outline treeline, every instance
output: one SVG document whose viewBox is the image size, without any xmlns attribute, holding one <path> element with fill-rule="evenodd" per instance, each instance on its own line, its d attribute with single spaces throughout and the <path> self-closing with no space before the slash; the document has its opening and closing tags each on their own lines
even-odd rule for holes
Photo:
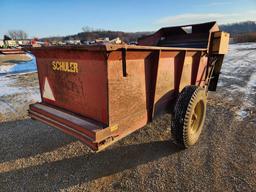
<svg viewBox="0 0 256 192">
<path fill-rule="evenodd" d="M 246 33 L 256 32 L 256 22 L 250 21 L 245 21 L 247 22 L 242 22 L 229 24 L 223 25 L 220 26 L 221 30 L 228 32 L 232 35 L 231 36 L 239 34 Z"/>
<path fill-rule="evenodd" d="M 229 32 L 234 43 L 251 42 L 256 42 L 256 22 L 250 21 L 246 21 L 248 22 L 243 22 L 235 23 L 231 24 L 223 25 L 220 26 L 221 30 L 226 31 L 224 32 Z"/>
<path fill-rule="evenodd" d="M 250 42 L 256 42 L 256 32 L 251 32 L 249 33 L 245 33 L 233 35 L 233 42 L 237 43 Z"/>
</svg>

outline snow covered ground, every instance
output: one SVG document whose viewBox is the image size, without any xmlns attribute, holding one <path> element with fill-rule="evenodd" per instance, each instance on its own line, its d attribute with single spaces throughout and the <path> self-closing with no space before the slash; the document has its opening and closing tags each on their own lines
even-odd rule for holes
<svg viewBox="0 0 256 192">
<path fill-rule="evenodd" d="M 0 75 L 12 74 L 13 73 L 32 72 L 37 71 L 36 63 L 35 58 L 33 55 L 28 54 L 26 55 L 32 59 L 29 61 L 27 61 L 16 63 L 5 65 L 0 65 Z M 4 57 L 4 55 L 0 55 L 2 57 Z"/>
<path fill-rule="evenodd" d="M 0 65 L 0 120 L 8 120 L 13 118 L 26 116 L 26 112 L 29 104 L 40 100 L 40 96 L 36 71 L 37 71 L 35 57 L 32 55 L 28 54 L 23 57 L 19 56 L 15 57 L 6 57 L 8 58 L 4 63 Z M 5 57 L 4 55 L 0 55 L 0 57 Z M 22 61 L 23 58 L 27 61 Z M 16 57 L 18 62 L 16 64 Z M 18 59 L 21 58 L 21 60 Z"/>
<path fill-rule="evenodd" d="M 34 103 L 38 101 L 40 101 L 40 95 L 37 76 L 37 73 L 33 73 L 29 72 L 31 73 L 16 74 L 1 76 L 0 77 L 0 122 L 3 121 L 8 121 L 10 120 L 23 118 L 27 116 L 27 111 L 29 104 Z"/>
<path fill-rule="evenodd" d="M 221 72 L 220 78 L 218 84 L 219 90 L 227 93 L 225 97 L 230 100 L 237 103 L 237 108 L 236 113 L 242 120 L 250 116 L 255 111 L 256 103 L 256 43 L 244 43 L 242 44 L 234 44 L 230 45 L 230 49 L 228 54 L 225 57 Z"/>
</svg>

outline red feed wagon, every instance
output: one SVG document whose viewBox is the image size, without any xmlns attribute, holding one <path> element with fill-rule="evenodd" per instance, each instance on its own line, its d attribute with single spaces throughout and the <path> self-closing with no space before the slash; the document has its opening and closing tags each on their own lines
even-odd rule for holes
<svg viewBox="0 0 256 192">
<path fill-rule="evenodd" d="M 78 46 L 48 47 L 32 48 L 32 52 L 36 57 L 41 96 L 42 102 L 30 105 L 29 113 L 30 117 L 57 128 L 68 134 L 77 138 L 94 150 L 98 151 L 129 134 L 142 127 L 159 115 L 165 112 L 173 112 L 172 123 L 172 134 L 177 144 L 187 148 L 197 142 L 203 126 L 206 110 L 206 100 L 208 90 L 215 92 L 224 55 L 227 51 L 229 34 L 219 31 L 219 26 L 214 22 L 185 26 L 163 28 L 152 35 L 139 39 L 139 45 L 114 45 L 110 44 L 102 45 Z"/>
</svg>

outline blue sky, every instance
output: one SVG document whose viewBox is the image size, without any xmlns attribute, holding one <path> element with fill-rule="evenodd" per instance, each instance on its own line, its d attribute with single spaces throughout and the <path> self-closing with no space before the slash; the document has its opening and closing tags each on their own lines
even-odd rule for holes
<svg viewBox="0 0 256 192">
<path fill-rule="evenodd" d="M 219 24 L 250 20 L 256 21 L 256 0 L 178 0 L 130 0 L 126 1 L 108 0 L 56 0 L 0 0 L 0 38 L 10 30 L 19 29 L 26 31 L 30 37 L 40 37 L 75 34 L 82 31 L 81 28 L 84 26 L 113 30 L 118 30 L 130 32 L 133 31 L 152 31 L 165 26 L 169 26 L 187 24 L 217 20 Z"/>
</svg>

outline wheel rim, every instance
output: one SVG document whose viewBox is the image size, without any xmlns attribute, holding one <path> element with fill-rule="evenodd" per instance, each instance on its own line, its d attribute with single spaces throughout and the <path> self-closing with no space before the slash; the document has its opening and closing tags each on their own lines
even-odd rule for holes
<svg viewBox="0 0 256 192">
<path fill-rule="evenodd" d="M 195 106 L 193 111 L 192 114 L 190 126 L 191 132 L 192 134 L 196 134 L 200 129 L 200 128 L 202 125 L 204 117 L 204 113 L 205 109 L 204 101 L 202 100 L 200 100 Z"/>
<path fill-rule="evenodd" d="M 204 91 L 201 91 L 201 90 L 197 92 L 196 93 L 194 97 L 192 95 L 192 98 L 188 107 L 187 114 L 186 112 L 187 119 L 185 123 L 185 129 L 183 134 L 184 144 L 186 147 L 194 145 L 197 141 L 201 133 L 203 127 L 206 114 L 206 99 Z"/>
</svg>

